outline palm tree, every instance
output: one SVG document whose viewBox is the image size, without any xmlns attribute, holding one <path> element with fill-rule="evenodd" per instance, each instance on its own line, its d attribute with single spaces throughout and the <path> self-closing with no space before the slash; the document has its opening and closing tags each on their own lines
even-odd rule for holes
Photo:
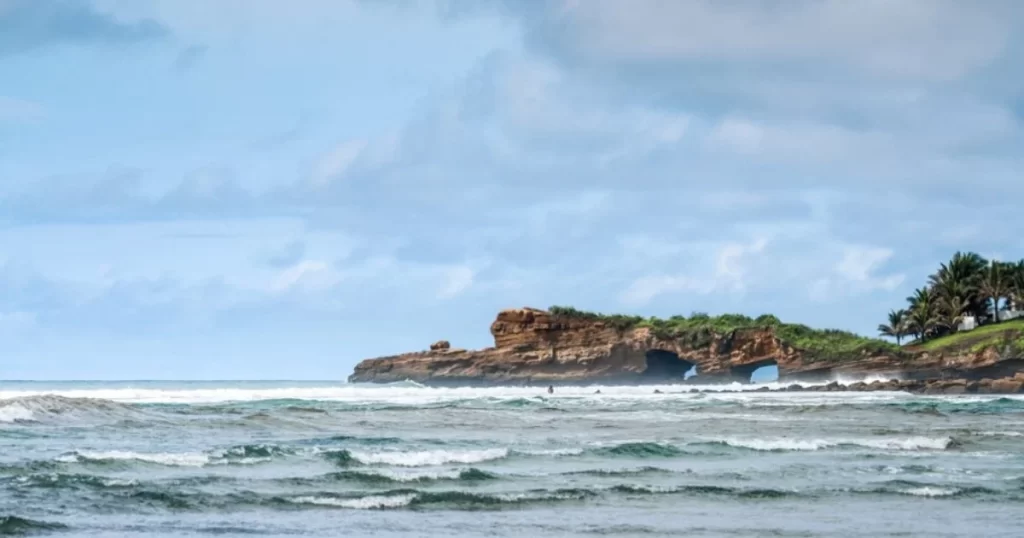
<svg viewBox="0 0 1024 538">
<path fill-rule="evenodd" d="M 1009 286 L 1003 264 L 994 260 L 983 274 L 983 278 L 979 282 L 978 291 L 986 300 L 991 300 L 993 319 L 997 324 L 999 321 L 999 303 L 1001 299 L 1009 293 Z"/>
<path fill-rule="evenodd" d="M 914 335 L 919 341 L 923 342 L 927 337 L 928 333 L 935 329 L 937 323 L 934 298 L 932 290 L 928 288 L 918 288 L 907 299 L 909 305 L 907 321 L 907 332 Z"/>
<path fill-rule="evenodd" d="M 878 328 L 879 332 L 882 336 L 890 336 L 896 339 L 897 345 L 901 345 L 901 339 L 906 333 L 906 323 L 907 311 L 903 309 L 889 311 L 888 318 L 888 324 L 880 324 Z"/>
<path fill-rule="evenodd" d="M 929 283 L 938 295 L 950 297 L 959 295 L 969 302 L 969 311 L 979 317 L 985 316 L 988 311 L 987 299 L 982 297 L 976 291 L 985 269 L 988 264 L 985 259 L 976 253 L 970 252 L 965 253 L 957 251 L 948 262 L 941 264 L 939 270 L 929 278 Z"/>
<path fill-rule="evenodd" d="M 963 320 L 970 307 L 970 301 L 960 295 L 943 296 L 938 303 L 938 316 L 936 320 L 937 325 L 944 327 L 950 332 L 955 332 L 960 324 Z"/>
<path fill-rule="evenodd" d="M 1013 307 L 1018 310 L 1024 309 L 1024 259 L 1015 264 L 1011 264 L 1010 277 L 1010 296 L 1013 303 Z"/>
</svg>

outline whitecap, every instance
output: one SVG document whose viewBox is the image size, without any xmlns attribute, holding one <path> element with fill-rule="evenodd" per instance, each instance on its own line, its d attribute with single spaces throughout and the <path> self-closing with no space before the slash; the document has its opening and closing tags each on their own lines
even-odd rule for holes
<svg viewBox="0 0 1024 538">
<path fill-rule="evenodd" d="M 761 451 L 814 451 L 843 446 L 854 446 L 873 449 L 911 451 L 920 450 L 943 450 L 949 447 L 953 440 L 949 437 L 934 438 L 928 437 L 909 437 L 907 438 L 870 439 L 787 439 L 783 438 L 769 439 L 727 439 L 718 441 L 730 446 Z"/>
<path fill-rule="evenodd" d="M 11 404 L 0 407 L 0 423 L 11 423 L 23 421 L 30 421 L 34 420 L 34 415 L 31 410 L 17 404 Z"/>
<path fill-rule="evenodd" d="M 328 497 L 305 496 L 291 499 L 291 502 L 298 504 L 310 504 L 324 506 L 332 506 L 355 509 L 376 509 L 397 508 L 409 505 L 415 497 L 415 494 L 403 494 L 401 495 L 373 495 L 359 498 L 349 499 L 343 499 Z"/>
<path fill-rule="evenodd" d="M 946 488 L 931 486 L 922 486 L 924 487 L 919 487 L 902 490 L 899 492 L 910 495 L 925 497 L 946 497 L 956 495 L 960 490 L 956 488 Z"/>
<path fill-rule="evenodd" d="M 398 482 L 415 482 L 425 480 L 454 480 L 460 478 L 462 471 L 457 469 L 434 471 L 399 471 L 387 469 L 367 472 L 369 474 L 383 477 Z"/>
<path fill-rule="evenodd" d="M 207 454 L 199 453 L 140 453 L 128 451 L 75 451 L 75 452 L 57 457 L 56 461 L 64 463 L 72 463 L 114 461 L 135 461 L 170 466 L 202 467 L 210 462 L 210 458 Z"/>
<path fill-rule="evenodd" d="M 495 449 L 456 451 L 449 450 L 419 451 L 367 452 L 349 451 L 353 458 L 362 463 L 371 465 L 376 464 L 383 464 L 404 467 L 416 467 L 441 465 L 453 463 L 462 464 L 470 464 L 506 458 L 509 453 L 508 449 L 502 448 Z"/>
<path fill-rule="evenodd" d="M 517 453 L 525 455 L 536 456 L 577 456 L 583 454 L 584 450 L 579 448 L 567 448 L 565 449 L 550 449 L 528 450 L 516 450 Z"/>
</svg>

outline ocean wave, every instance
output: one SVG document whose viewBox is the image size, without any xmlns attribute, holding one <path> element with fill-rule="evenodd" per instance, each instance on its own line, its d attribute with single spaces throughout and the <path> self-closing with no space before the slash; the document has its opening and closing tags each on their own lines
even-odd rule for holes
<svg viewBox="0 0 1024 538">
<path fill-rule="evenodd" d="M 805 494 L 794 491 L 788 491 L 766 488 L 738 488 L 710 485 L 662 486 L 632 485 L 617 485 L 609 489 L 615 493 L 653 495 L 659 494 L 666 495 L 685 495 L 706 496 L 711 495 L 726 496 L 743 499 L 773 499 L 777 498 L 805 496 Z"/>
<path fill-rule="evenodd" d="M 55 489 L 74 488 L 106 489 L 127 488 L 139 485 L 136 480 L 91 475 L 85 474 L 47 473 L 18 476 L 13 482 L 19 486 L 24 487 L 49 488 Z"/>
<path fill-rule="evenodd" d="M 594 450 L 597 454 L 610 456 L 644 458 L 663 458 L 680 456 L 686 454 L 683 450 L 673 445 L 651 442 L 629 442 L 600 448 Z"/>
<path fill-rule="evenodd" d="M 553 457 L 572 456 L 582 455 L 585 451 L 581 448 L 565 448 L 563 449 L 539 449 L 535 450 L 521 449 L 523 450 L 518 449 L 514 451 L 517 454 L 528 456 L 549 456 Z"/>
<path fill-rule="evenodd" d="M 17 516 L 8 515 L 6 516 L 0 516 L 0 535 L 5 536 L 19 536 L 30 535 L 67 529 L 67 526 L 59 523 L 48 522 L 19 517 Z"/>
<path fill-rule="evenodd" d="M 565 472 L 561 474 L 568 475 L 601 476 L 602 477 L 628 477 L 641 476 L 655 474 L 666 474 L 678 472 L 667 469 L 650 466 L 643 467 L 619 469 L 588 469 Z"/>
<path fill-rule="evenodd" d="M 1024 433 L 1016 431 L 984 431 L 982 432 L 976 432 L 974 435 L 985 437 L 1024 437 Z"/>
<path fill-rule="evenodd" d="M 410 505 L 415 498 L 416 494 L 400 494 L 398 495 L 371 495 L 364 497 L 347 499 L 343 498 L 308 496 L 296 497 L 290 501 L 295 503 L 355 509 L 384 509 L 404 507 Z"/>
<path fill-rule="evenodd" d="M 417 483 L 443 481 L 481 481 L 498 479 L 498 475 L 475 468 L 433 471 L 408 471 L 378 470 L 346 471 L 329 474 L 325 476 L 328 480 L 353 481 L 374 484 L 401 483 Z"/>
<path fill-rule="evenodd" d="M 249 444 L 233 446 L 223 449 L 215 449 L 203 452 L 159 453 L 147 453 L 121 450 L 99 451 L 76 450 L 59 456 L 53 460 L 59 463 L 97 464 L 140 463 L 178 467 L 202 467 L 212 465 L 249 465 L 268 462 L 278 458 L 290 456 L 298 453 L 295 449 L 272 444 Z"/>
<path fill-rule="evenodd" d="M 128 405 L 104 399 L 88 398 L 74 398 L 55 395 L 46 394 L 0 399 L 0 423 L 15 423 L 38 422 L 59 417 L 88 418 L 86 417 L 125 419 L 138 414 L 138 410 Z"/>
<path fill-rule="evenodd" d="M 397 490 L 356 497 L 339 496 L 331 494 L 305 495 L 289 499 L 291 503 L 354 509 L 393 509 L 406 507 L 456 509 L 497 509 L 527 504 L 546 503 L 586 499 L 599 494 L 588 489 L 559 489 L 557 490 L 534 490 L 526 492 L 488 494 L 456 490 L 442 491 Z"/>
<path fill-rule="evenodd" d="M 341 466 L 348 466 L 353 464 L 374 465 L 388 465 L 402 467 L 416 467 L 435 466 L 449 464 L 470 464 L 507 458 L 509 454 L 508 448 L 493 448 L 480 450 L 444 450 L 422 451 L 397 451 L 365 452 L 350 450 L 342 450 L 324 451 L 323 456 Z"/>
<path fill-rule="evenodd" d="M 300 384 L 274 387 L 234 385 L 218 386 L 211 383 L 196 383 L 192 386 L 160 387 L 141 381 L 137 386 L 116 386 L 80 388 L 63 388 L 44 390 L 27 388 L 0 391 L 0 400 L 19 397 L 55 396 L 69 398 L 99 399 L 124 403 L 167 404 L 209 404 L 280 401 L 281 406 L 307 406 L 296 402 L 335 402 L 360 406 L 381 404 L 409 408 L 441 404 L 503 406 L 549 406 L 553 403 L 591 405 L 597 401 L 611 404 L 656 401 L 660 404 L 678 401 L 693 402 L 706 400 L 743 402 L 759 405 L 793 406 L 810 402 L 839 404 L 885 402 L 910 397 L 901 393 L 851 393 L 755 392 L 763 388 L 778 389 L 787 385 L 779 384 L 683 385 L 594 386 L 562 387 L 549 396 L 541 387 L 427 387 L 413 383 L 385 384 Z"/>
<path fill-rule="evenodd" d="M 716 445 L 749 450 L 774 452 L 789 451 L 815 451 L 838 448 L 867 448 L 871 449 L 907 451 L 932 450 L 939 451 L 957 446 L 958 441 L 951 437 L 908 437 L 904 438 L 870 439 L 791 439 L 784 438 L 766 439 L 755 438 L 749 439 L 726 439 L 694 444 Z"/>
<path fill-rule="evenodd" d="M 957 488 L 942 488 L 938 487 L 924 486 L 925 487 L 912 488 L 904 490 L 901 490 L 901 493 L 914 496 L 933 497 L 945 497 L 957 495 L 961 490 Z"/>
<path fill-rule="evenodd" d="M 220 462 L 238 464 L 249 464 L 266 462 L 276 458 L 294 455 L 296 452 L 293 448 L 270 444 L 261 443 L 259 444 L 250 444 L 233 446 L 223 450 L 214 452 L 212 460 L 215 462 Z"/>
<path fill-rule="evenodd" d="M 169 466 L 201 467 L 211 463 L 210 455 L 205 453 L 143 453 L 128 451 L 116 451 L 77 451 L 59 456 L 54 460 L 63 463 L 93 463 L 106 464 L 120 462 L 139 462 Z"/>
<path fill-rule="evenodd" d="M 884 483 L 881 487 L 859 492 L 871 494 L 889 494 L 934 498 L 977 496 L 1000 496 L 1007 492 L 974 485 L 959 485 L 937 484 L 903 480 L 893 480 Z"/>
</svg>

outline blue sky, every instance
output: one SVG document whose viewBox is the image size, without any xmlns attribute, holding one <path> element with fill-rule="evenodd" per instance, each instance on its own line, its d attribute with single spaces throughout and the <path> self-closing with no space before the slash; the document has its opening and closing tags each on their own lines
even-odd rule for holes
<svg viewBox="0 0 1024 538">
<path fill-rule="evenodd" d="M 874 328 L 942 260 L 959 248 L 997 257 L 1020 259 L 1024 224 L 1024 5 L 1013 0 L 799 1 L 668 2 L 653 0 L 364 0 L 93 0 L 0 0 L 0 379 L 344 378 L 361 358 L 418 349 L 442 337 L 461 347 L 487 346 L 492 315 L 502 307 L 568 304 L 590 310 L 658 315 L 739 312 L 873 334 Z"/>
</svg>

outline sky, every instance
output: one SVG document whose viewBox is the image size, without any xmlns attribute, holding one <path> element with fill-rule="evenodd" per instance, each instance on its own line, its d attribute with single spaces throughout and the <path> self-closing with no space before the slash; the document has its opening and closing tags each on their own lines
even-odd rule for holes
<svg viewBox="0 0 1024 538">
<path fill-rule="evenodd" d="M 492 345 L 488 327 L 498 309 L 566 305 L 588 310 L 659 316 L 739 312 L 874 335 L 879 322 L 958 248 L 1005 260 L 1024 258 L 1024 3 L 1013 0 L 770 0 L 758 1 L 576 0 L 0 0 L 0 379 L 344 379 L 360 359 L 425 348 L 439 338 L 467 348 Z"/>
</svg>

